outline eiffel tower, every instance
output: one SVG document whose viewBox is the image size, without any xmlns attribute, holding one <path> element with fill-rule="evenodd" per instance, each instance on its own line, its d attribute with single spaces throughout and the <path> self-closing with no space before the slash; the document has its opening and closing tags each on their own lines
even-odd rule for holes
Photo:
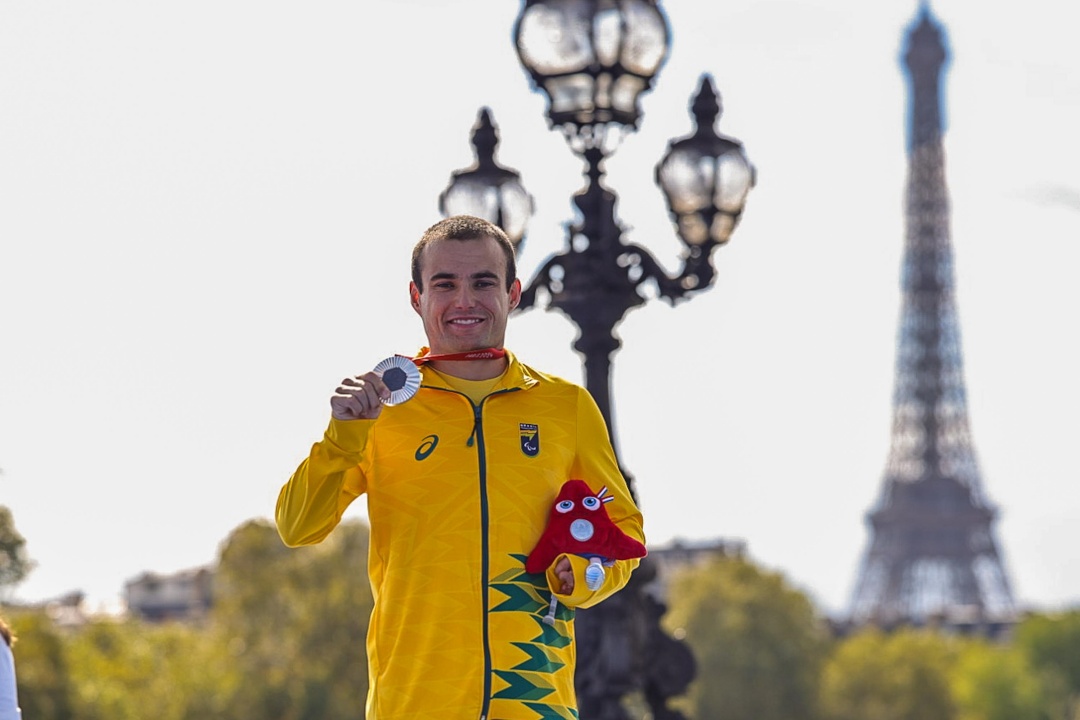
<svg viewBox="0 0 1080 720">
<path fill-rule="evenodd" d="M 926 624 L 942 620 L 1000 628 L 1014 617 L 1015 608 L 1010 585 L 992 529 L 997 511 L 985 496 L 969 428 L 956 304 L 942 133 L 942 71 L 948 58 L 943 31 L 924 2 L 907 31 L 903 58 L 909 81 L 908 173 L 905 204 L 906 234 L 901 277 L 902 298 L 893 402 L 891 445 L 879 499 L 866 516 L 871 534 L 851 600 L 849 622 L 855 625 L 871 623 L 885 627 Z"/>
</svg>

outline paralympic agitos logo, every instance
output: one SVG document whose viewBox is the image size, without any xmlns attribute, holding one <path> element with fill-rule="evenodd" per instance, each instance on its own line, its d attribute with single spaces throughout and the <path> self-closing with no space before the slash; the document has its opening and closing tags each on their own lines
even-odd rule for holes
<svg viewBox="0 0 1080 720">
<path fill-rule="evenodd" d="M 540 443 L 538 425 L 530 423 L 520 423 L 519 426 L 521 451 L 528 457 L 534 457 L 538 455 Z"/>
</svg>

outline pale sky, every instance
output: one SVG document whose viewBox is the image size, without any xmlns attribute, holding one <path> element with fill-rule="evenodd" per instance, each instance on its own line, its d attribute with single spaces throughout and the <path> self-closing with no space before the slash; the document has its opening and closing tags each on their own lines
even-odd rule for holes
<svg viewBox="0 0 1080 720">
<path fill-rule="evenodd" d="M 167 2 L 0 2 L 0 503 L 11 508 L 37 567 L 12 597 L 35 601 L 82 589 L 92 608 L 110 603 L 143 571 L 170 572 L 213 562 L 226 535 L 250 518 L 271 518 L 278 489 L 326 427 L 329 395 L 342 377 L 366 371 L 388 354 L 414 352 L 425 340 L 407 297 L 409 249 L 438 215 L 437 198 L 454 171 L 472 164 L 470 132 L 480 107 L 490 107 L 500 131 L 499 162 L 519 170 L 537 205 L 518 267 L 524 279 L 563 245 L 583 167 L 544 118 L 544 98 L 531 90 L 510 39 L 520 4 L 506 0 L 283 3 L 242 0 Z M 674 273 L 681 248 L 651 175 L 669 140 L 691 132 L 688 104 L 702 73 L 712 74 L 725 104 L 719 130 L 742 140 L 760 178 L 730 245 L 716 252 L 717 285 L 673 309 L 659 300 L 632 311 L 618 330 L 625 346 L 613 357 L 617 447 L 636 484 L 650 545 L 721 538 L 744 540 L 754 561 L 785 576 L 829 613 L 845 609 L 867 541 L 864 516 L 877 497 L 888 452 L 904 220 L 906 86 L 899 61 L 903 30 L 918 11 L 916 1 L 666 0 L 673 49 L 643 105 L 644 119 L 606 165 L 627 235 Z M 947 30 L 953 58 L 945 79 L 947 168 L 969 418 L 986 492 L 1002 511 L 995 531 L 1021 605 L 1043 609 L 1080 604 L 1080 477 L 1073 450 L 1080 435 L 1080 281 L 1080 55 L 1061 0 L 1015 3 L 936 0 L 931 8 Z M 536 309 L 512 320 L 506 344 L 531 365 L 581 381 L 581 360 L 570 347 L 576 330 L 561 314 Z"/>
</svg>

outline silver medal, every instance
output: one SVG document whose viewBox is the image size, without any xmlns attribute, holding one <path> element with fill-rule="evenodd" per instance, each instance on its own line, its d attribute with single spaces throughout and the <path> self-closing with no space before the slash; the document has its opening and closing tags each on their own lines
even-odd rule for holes
<svg viewBox="0 0 1080 720">
<path fill-rule="evenodd" d="M 393 355 L 381 361 L 375 366 L 374 371 L 383 381 L 391 392 L 389 399 L 385 400 L 384 404 L 390 406 L 401 404 L 412 398 L 420 387 L 421 377 L 419 369 L 411 359 L 397 355 Z"/>
</svg>

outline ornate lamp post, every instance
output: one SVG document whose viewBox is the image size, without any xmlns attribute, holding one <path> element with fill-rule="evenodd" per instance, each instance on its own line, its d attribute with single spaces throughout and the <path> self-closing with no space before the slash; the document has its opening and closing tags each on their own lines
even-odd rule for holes
<svg viewBox="0 0 1080 720">
<path fill-rule="evenodd" d="M 500 166 L 494 158 L 499 136 L 488 108 L 482 108 L 473 129 L 472 141 L 476 154 L 476 162 L 469 168 L 452 173 L 450 186 L 439 197 L 439 210 L 445 216 L 453 214 L 468 214 L 487 219 L 502 228 L 507 233 L 516 250 L 523 238 L 528 220 L 534 209 L 533 199 L 520 182 L 520 173 Z"/>
<path fill-rule="evenodd" d="M 584 358 L 586 385 L 599 405 L 614 441 L 610 391 L 611 354 L 620 346 L 614 330 L 627 311 L 644 303 L 643 286 L 652 286 L 672 304 L 710 287 L 715 278 L 711 250 L 729 241 L 756 175 L 738 141 L 715 132 L 721 106 L 710 76 L 704 74 L 690 107 L 697 126 L 691 135 L 672 141 L 655 169 L 655 181 L 663 190 L 675 229 L 685 246 L 680 273 L 670 277 L 644 247 L 623 240 L 623 228 L 615 216 L 617 196 L 605 186 L 603 164 L 624 135 L 636 129 L 641 117 L 639 101 L 668 56 L 670 37 L 667 21 L 656 0 L 525 0 L 513 31 L 519 57 L 535 88 L 547 95 L 549 128 L 558 128 L 585 165 L 586 186 L 572 197 L 581 221 L 569 226 L 566 249 L 543 264 L 523 292 L 519 311 L 534 306 L 540 296 L 571 319 L 580 331 L 574 347 Z M 682 694 L 694 675 L 694 661 L 686 645 L 665 635 L 658 624 L 665 608 L 642 588 L 656 575 L 653 563 L 647 556 L 626 589 L 593 609 L 577 612 L 579 710 L 584 720 L 622 720 L 628 717 L 620 700 L 630 693 L 641 692 L 655 720 L 673 720 L 684 717 L 666 706 L 669 698 Z M 521 185 L 518 173 L 498 165 L 494 159 L 497 137 L 489 109 L 483 108 L 473 132 L 478 161 L 468 170 L 455 172 L 438 205 L 443 215 L 470 213 L 498 223 L 520 244 L 533 201 Z M 634 480 L 623 470 L 632 493 Z"/>
</svg>

